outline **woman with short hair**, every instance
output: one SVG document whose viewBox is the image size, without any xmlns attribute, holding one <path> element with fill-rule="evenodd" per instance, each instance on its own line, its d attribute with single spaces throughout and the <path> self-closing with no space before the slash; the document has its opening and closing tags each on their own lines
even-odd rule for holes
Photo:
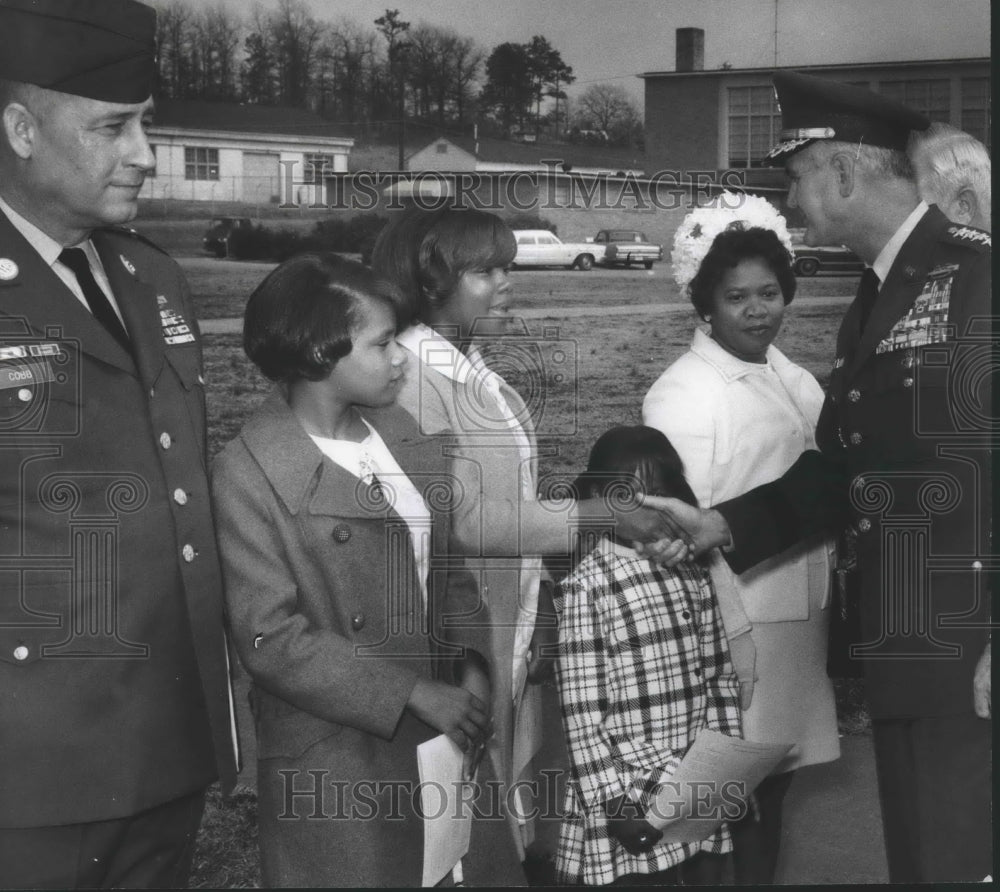
<svg viewBox="0 0 1000 892">
<path fill-rule="evenodd" d="M 773 344 L 797 285 L 791 266 L 791 242 L 783 219 L 764 198 L 723 193 L 711 207 L 695 209 L 677 230 L 672 260 L 675 278 L 708 328 L 696 330 L 691 348 L 665 371 L 644 397 L 643 422 L 664 432 L 682 457 L 687 478 L 702 507 L 713 505 L 781 476 L 805 450 L 815 448 L 815 429 L 823 399 L 821 387 L 809 372 L 788 360 Z M 736 883 L 773 884 L 780 839 L 782 801 L 796 767 L 838 759 L 840 753 L 833 690 L 826 672 L 830 546 L 818 539 L 794 547 L 740 575 L 735 575 L 717 552 L 710 565 L 742 690 L 744 736 L 751 741 L 795 743 L 787 757 L 757 789 L 755 812 L 732 824 Z"/>
</svg>

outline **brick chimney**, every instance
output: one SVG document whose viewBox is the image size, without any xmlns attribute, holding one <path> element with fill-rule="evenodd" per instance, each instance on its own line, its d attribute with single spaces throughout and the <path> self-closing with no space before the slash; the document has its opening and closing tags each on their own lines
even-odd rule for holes
<svg viewBox="0 0 1000 892">
<path fill-rule="evenodd" d="M 704 30 L 700 28 L 677 28 L 676 33 L 676 72 L 700 71 L 704 69 Z"/>
</svg>

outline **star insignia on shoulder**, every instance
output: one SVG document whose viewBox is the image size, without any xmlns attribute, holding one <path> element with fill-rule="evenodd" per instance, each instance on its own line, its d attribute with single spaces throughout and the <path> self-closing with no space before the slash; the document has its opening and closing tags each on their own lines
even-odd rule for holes
<svg viewBox="0 0 1000 892">
<path fill-rule="evenodd" d="M 947 231 L 948 235 L 955 239 L 962 241 L 980 245 L 987 247 L 991 247 L 991 234 L 974 227 L 953 225 L 948 227 Z"/>
</svg>

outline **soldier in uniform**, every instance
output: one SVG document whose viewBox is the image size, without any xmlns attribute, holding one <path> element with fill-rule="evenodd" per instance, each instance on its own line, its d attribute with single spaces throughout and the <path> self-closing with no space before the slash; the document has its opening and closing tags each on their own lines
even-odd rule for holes
<svg viewBox="0 0 1000 892">
<path fill-rule="evenodd" d="M 990 379 L 995 370 L 990 331 L 990 237 L 980 230 L 950 222 L 938 208 L 921 202 L 905 150 L 910 132 L 928 127 L 924 116 L 869 91 L 790 71 L 774 76 L 783 122 L 782 142 L 769 153 L 768 163 L 783 163 L 791 181 L 787 205 L 802 208 L 808 244 L 846 244 L 869 265 L 838 333 L 833 372 L 817 430 L 818 451 L 807 452 L 782 478 L 705 511 L 669 505 L 697 551 L 717 545 L 738 574 L 815 531 L 849 524 L 857 538 L 861 634 L 850 654 L 863 667 L 871 716 L 890 882 L 975 881 L 991 874 L 991 732 L 989 696 L 989 572 L 991 568 Z"/>
<path fill-rule="evenodd" d="M 186 886 L 206 788 L 220 777 L 231 787 L 236 769 L 220 574 L 209 502 L 201 345 L 187 285 L 172 259 L 122 225 L 135 217 L 140 187 L 155 161 L 144 131 L 153 109 L 155 12 L 134 0 L 1 0 L 0 13 L 0 691 L 0 885 L 14 888 L 161 887 Z"/>
</svg>

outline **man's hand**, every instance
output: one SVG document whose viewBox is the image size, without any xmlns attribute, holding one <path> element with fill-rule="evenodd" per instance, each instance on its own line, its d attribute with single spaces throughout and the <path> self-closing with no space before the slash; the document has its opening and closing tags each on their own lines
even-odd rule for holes
<svg viewBox="0 0 1000 892">
<path fill-rule="evenodd" d="M 986 646 L 977 663 L 974 674 L 973 685 L 974 706 L 977 716 L 986 719 L 991 718 L 991 642 L 987 642 Z"/>
<path fill-rule="evenodd" d="M 655 828 L 642 816 L 637 806 L 622 795 L 603 803 L 608 822 L 608 831 L 610 836 L 615 839 L 632 855 L 638 855 L 650 851 L 663 836 L 662 831 Z"/>
<path fill-rule="evenodd" d="M 487 705 L 478 697 L 465 688 L 427 679 L 419 679 L 411 692 L 407 707 L 414 715 L 453 740 L 464 752 L 468 752 L 486 740 L 491 724 Z"/>
<path fill-rule="evenodd" d="M 658 511 L 667 517 L 672 525 L 680 534 L 674 537 L 687 541 L 691 551 L 691 556 L 697 557 L 714 547 L 723 547 L 731 544 L 731 534 L 725 518 L 715 509 L 701 509 L 690 505 L 678 499 L 646 495 L 642 499 L 642 504 Z"/>
</svg>

